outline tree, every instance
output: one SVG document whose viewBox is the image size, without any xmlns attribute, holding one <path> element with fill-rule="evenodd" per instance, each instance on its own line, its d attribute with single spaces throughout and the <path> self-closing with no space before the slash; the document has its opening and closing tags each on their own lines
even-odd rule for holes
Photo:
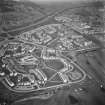
<svg viewBox="0 0 105 105">
<path fill-rule="evenodd" d="M 11 0 L 0 0 L 0 12 L 4 12 L 2 13 L 7 12 L 15 11 L 14 10 L 14 5 L 15 1 Z"/>
</svg>

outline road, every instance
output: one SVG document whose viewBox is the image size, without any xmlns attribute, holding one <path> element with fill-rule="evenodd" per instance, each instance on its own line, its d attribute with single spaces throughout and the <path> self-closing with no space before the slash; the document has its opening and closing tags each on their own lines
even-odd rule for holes
<svg viewBox="0 0 105 105">
<path fill-rule="evenodd" d="M 68 7 L 64 8 L 63 9 L 56 12 L 54 10 L 54 12 L 44 16 L 45 17 L 42 17 L 39 19 L 33 22 L 33 24 L 23 27 L 16 29 L 4 32 L 6 33 L 15 32 L 16 31 L 20 31 L 27 28 L 33 27 L 41 23 L 42 22 L 47 20 L 50 19 L 58 14 L 63 13 L 65 11 L 70 10 L 68 9 L 73 9 L 75 7 L 69 7 L 67 8 Z M 86 7 L 87 5 L 88 4 L 84 5 L 81 5 L 81 7 Z M 76 8 L 80 8 L 80 6 L 76 6 Z"/>
</svg>

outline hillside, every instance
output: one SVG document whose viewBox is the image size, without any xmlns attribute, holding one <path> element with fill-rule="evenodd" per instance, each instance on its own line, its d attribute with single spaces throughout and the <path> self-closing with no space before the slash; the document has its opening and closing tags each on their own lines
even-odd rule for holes
<svg viewBox="0 0 105 105">
<path fill-rule="evenodd" d="M 24 2 L 26 3 L 22 2 L 18 2 L 10 0 L 2 0 L 0 4 L 0 18 L 1 16 L 0 21 L 0 26 L 4 31 L 11 30 L 26 24 L 30 24 L 34 21 L 44 16 L 45 15 L 43 11 L 44 11 L 44 8 L 42 8 L 38 5 L 34 3 L 34 4 L 30 2 Z"/>
</svg>

